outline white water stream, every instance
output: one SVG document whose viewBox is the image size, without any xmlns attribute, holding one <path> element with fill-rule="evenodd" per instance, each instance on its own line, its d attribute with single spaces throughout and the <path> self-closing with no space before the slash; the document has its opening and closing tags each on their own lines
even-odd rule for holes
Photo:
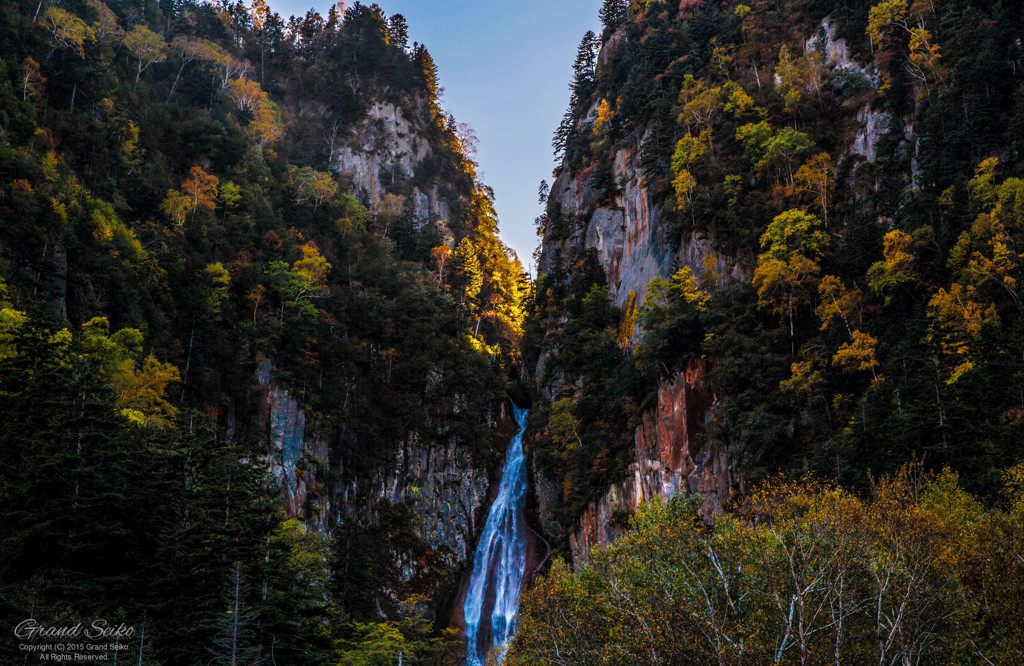
<svg viewBox="0 0 1024 666">
<path fill-rule="evenodd" d="M 498 495 L 492 505 L 475 554 L 473 569 L 463 611 L 466 624 L 467 652 L 467 666 L 481 666 L 492 646 L 503 653 L 514 634 L 526 557 L 524 502 L 527 484 L 525 461 L 522 443 L 528 412 L 513 405 L 515 418 L 520 428 L 509 447 L 503 468 Z M 488 623 L 482 626 L 481 622 L 485 607 L 493 598 L 493 604 Z M 489 626 L 491 641 L 481 649 L 480 640 Z"/>
</svg>

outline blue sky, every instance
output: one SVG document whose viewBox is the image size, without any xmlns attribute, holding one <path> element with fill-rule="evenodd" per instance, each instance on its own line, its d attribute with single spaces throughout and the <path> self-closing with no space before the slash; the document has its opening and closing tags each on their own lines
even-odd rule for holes
<svg viewBox="0 0 1024 666">
<path fill-rule="evenodd" d="M 554 163 L 550 140 L 568 103 L 572 65 L 578 43 L 587 29 L 599 29 L 598 12 L 603 0 L 522 0 L 515 2 L 487 0 L 380 0 L 376 2 L 389 14 L 402 13 L 409 23 L 410 40 L 424 43 L 436 61 L 444 93 L 443 104 L 461 122 L 470 123 L 479 138 L 478 160 L 484 181 L 494 189 L 503 238 L 519 255 L 525 268 L 530 265 L 537 240 L 533 221 L 541 211 L 536 191 L 542 178 L 550 181 Z M 312 7 L 325 16 L 333 1 L 269 0 L 273 10 L 285 17 L 303 14 Z"/>
</svg>

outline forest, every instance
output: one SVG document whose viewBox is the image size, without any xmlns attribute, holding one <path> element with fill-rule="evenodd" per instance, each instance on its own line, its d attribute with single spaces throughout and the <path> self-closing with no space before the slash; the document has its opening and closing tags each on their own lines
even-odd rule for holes
<svg viewBox="0 0 1024 666">
<path fill-rule="evenodd" d="M 481 179 L 472 129 L 445 110 L 438 66 L 401 16 L 361 2 L 283 19 L 261 0 L 6 0 L 0 7 L 0 626 L 13 627 L 30 616 L 55 627 L 100 619 L 133 629 L 99 655 L 140 664 L 465 664 L 462 605 L 477 543 L 513 432 L 512 402 L 530 411 L 522 441 L 528 478 L 522 604 L 505 664 L 1019 663 L 1024 657 L 1020 622 L 1024 578 L 1024 312 L 1018 287 L 1024 275 L 1024 6 L 1012 0 L 603 0 L 600 32 L 586 32 L 576 52 L 567 110 L 553 137 L 556 171 L 542 182 L 535 281 L 500 238 L 493 191 Z M 3 640 L 0 662 L 25 661 L 17 642 Z"/>
<path fill-rule="evenodd" d="M 405 18 L 362 3 L 284 20 L 264 3 L 74 0 L 56 3 L 15 0 L 0 7 L 0 542 L 0 617 L 5 628 L 32 616 L 55 626 L 100 618 L 135 628 L 119 659 L 153 664 L 329 664 L 450 663 L 461 650 L 437 610 L 453 587 L 453 554 L 426 541 L 408 503 L 368 497 L 351 501 L 374 516 L 340 510 L 338 493 L 419 441 L 424 447 L 454 445 L 486 470 L 500 458 L 508 436 L 493 422 L 517 363 L 524 302 L 531 288 L 517 257 L 499 240 L 492 193 L 475 174 L 470 130 L 441 109 L 437 68 L 425 46 L 409 43 Z M 332 167 L 342 149 L 361 150 L 353 133 L 382 104 L 411 126 L 422 160 L 403 160 L 394 148 L 367 182 L 383 184 L 377 192 Z M 282 463 L 268 447 L 287 408 L 301 412 L 306 432 L 323 445 Z M 26 657 L 7 639 L 0 641 L 0 661 L 11 664 Z M 431 192 L 443 205 L 416 205 L 419 192 Z"/>
<path fill-rule="evenodd" d="M 509 663 L 1017 663 L 1023 645 L 1012 624 L 1022 579 L 1017 478 L 1022 455 L 1024 328 L 1018 285 L 1024 272 L 1021 164 L 1024 8 L 1013 2 L 898 0 L 605 1 L 601 11 L 603 32 L 585 34 L 576 55 L 569 107 L 554 138 L 555 181 L 541 184 L 547 210 L 537 219 L 542 270 L 528 316 L 522 350 L 545 398 L 533 415 L 538 474 L 552 489 L 539 511 L 560 559 L 526 596 Z M 684 379 L 709 402 L 674 437 L 693 443 L 690 484 L 667 504 L 622 496 L 665 478 L 646 466 L 669 464 L 643 448 L 667 389 Z M 623 286 L 647 259 L 630 248 L 646 210 L 657 216 L 655 244 L 677 251 L 643 289 Z M 621 537 L 586 557 L 575 544 L 596 530 Z M 623 235 L 603 221 L 624 214 Z"/>
</svg>

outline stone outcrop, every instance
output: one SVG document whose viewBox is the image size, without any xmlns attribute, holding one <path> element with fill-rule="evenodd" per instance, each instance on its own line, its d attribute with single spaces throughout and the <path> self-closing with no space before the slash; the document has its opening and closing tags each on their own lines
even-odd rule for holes
<svg viewBox="0 0 1024 666">
<path fill-rule="evenodd" d="M 637 302 L 643 302 L 648 283 L 655 277 L 668 277 L 675 265 L 688 266 L 701 277 L 712 264 L 723 282 L 745 278 L 740 264 L 717 252 L 707 240 L 694 234 L 673 246 L 658 223 L 660 207 L 653 205 L 636 146 L 618 149 L 612 168 L 612 181 L 623 185 L 615 197 L 613 206 L 599 206 L 603 193 L 590 185 L 588 172 L 574 175 L 562 168 L 551 189 L 551 198 L 561 215 L 585 221 L 577 232 L 567 240 L 555 241 L 545 238 L 538 266 L 540 273 L 551 271 L 556 251 L 568 256 L 573 249 L 592 248 L 597 251 L 599 260 L 604 268 L 612 297 L 617 306 L 624 306 L 635 292 Z"/>
<path fill-rule="evenodd" d="M 299 518 L 309 529 L 329 534 L 330 525 L 350 521 L 365 525 L 379 522 L 382 503 L 408 506 L 417 535 L 435 555 L 429 566 L 441 565 L 448 571 L 461 571 L 471 562 L 475 543 L 486 517 L 489 495 L 493 481 L 491 471 L 473 456 L 470 447 L 451 441 L 442 446 L 422 443 L 412 433 L 401 443 L 394 459 L 371 474 L 350 474 L 332 455 L 328 440 L 321 435 L 297 400 L 275 380 L 271 361 L 261 358 L 257 364 L 254 397 L 258 421 L 267 443 L 267 464 L 281 492 L 284 511 L 289 518 Z M 405 577 L 411 579 L 420 572 L 421 563 L 397 561 Z M 489 427 L 495 429 L 503 422 L 512 420 L 503 407 L 500 414 L 490 416 Z M 325 487 L 329 470 L 334 472 L 333 488 Z"/>
<path fill-rule="evenodd" d="M 873 84 L 878 85 L 875 76 L 850 57 L 848 46 L 845 40 L 837 37 L 836 25 L 831 19 L 827 18 L 822 21 L 819 33 L 806 40 L 805 47 L 806 52 L 817 50 L 823 54 L 826 64 L 835 70 L 843 70 L 857 74 Z"/>
<path fill-rule="evenodd" d="M 368 194 L 371 204 L 380 200 L 397 180 L 407 180 L 412 177 L 417 166 L 433 153 L 424 130 L 416 115 L 409 119 L 404 109 L 389 102 L 378 102 L 371 106 L 364 118 L 353 127 L 348 136 L 342 138 L 341 146 L 334 149 L 331 160 L 331 168 L 341 175 L 351 179 L 355 193 L 364 192 Z M 409 196 L 415 219 L 421 224 L 432 220 L 446 223 L 450 218 L 450 207 L 439 197 L 437 185 L 425 192 L 414 186 Z"/>
<path fill-rule="evenodd" d="M 700 512 L 707 520 L 719 514 L 738 480 L 730 466 L 726 449 L 707 441 L 703 431 L 704 424 L 713 417 L 718 399 L 706 388 L 707 363 L 697 358 L 672 381 L 663 383 L 659 390 L 657 406 L 645 414 L 634 435 L 634 461 L 630 466 L 625 480 L 612 486 L 603 497 L 588 506 L 569 542 L 576 566 L 588 561 L 592 548 L 604 548 L 625 529 L 628 516 L 643 504 L 657 501 L 664 502 L 680 491 L 699 494 L 705 499 Z"/>
<path fill-rule="evenodd" d="M 274 380 L 271 361 L 260 358 L 256 370 L 258 417 L 268 442 L 267 459 L 270 470 L 281 491 L 284 511 L 289 518 L 300 518 L 313 530 L 326 531 L 329 497 L 314 496 L 318 481 L 322 482 L 327 470 L 328 450 L 327 441 L 316 432 L 307 432 L 305 412 L 291 394 Z"/>
<path fill-rule="evenodd" d="M 876 147 L 881 138 L 889 133 L 891 120 L 890 114 L 873 110 L 870 106 L 864 106 L 857 115 L 857 120 L 862 126 L 857 132 L 853 144 L 850 149 L 851 153 L 858 154 L 864 157 L 869 162 L 874 162 L 877 156 Z"/>
<path fill-rule="evenodd" d="M 342 478 L 336 501 L 339 520 L 353 520 L 365 524 L 377 522 L 376 505 L 381 501 L 408 506 L 416 518 L 418 535 L 431 549 L 438 552 L 450 570 L 457 570 L 472 560 L 472 548 L 486 518 L 484 510 L 491 481 L 489 471 L 474 461 L 469 450 L 452 442 L 442 447 L 425 447 L 411 436 L 409 441 L 403 443 L 391 464 L 379 468 L 372 477 L 348 475 L 342 469 Z"/>
</svg>

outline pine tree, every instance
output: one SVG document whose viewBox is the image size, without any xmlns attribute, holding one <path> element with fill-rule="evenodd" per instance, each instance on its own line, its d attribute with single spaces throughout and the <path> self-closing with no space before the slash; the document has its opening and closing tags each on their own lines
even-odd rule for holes
<svg viewBox="0 0 1024 666">
<path fill-rule="evenodd" d="M 395 14 L 389 19 L 388 26 L 389 44 L 404 52 L 408 47 L 408 25 L 406 20 L 402 14 Z"/>
<path fill-rule="evenodd" d="M 627 17 L 628 4 L 626 0 L 605 0 L 599 15 L 603 26 L 608 29 L 614 31 Z"/>
<path fill-rule="evenodd" d="M 583 37 L 579 46 L 573 68 L 574 73 L 571 85 L 571 95 L 569 107 L 554 135 L 553 144 L 556 157 L 562 156 L 573 142 L 574 136 L 577 132 L 577 123 L 585 111 L 585 107 L 594 92 L 597 49 L 599 45 L 597 37 L 593 31 L 588 31 Z"/>
<path fill-rule="evenodd" d="M 210 650 L 214 657 L 214 662 L 220 666 L 239 666 L 255 663 L 258 651 L 254 641 L 254 618 L 245 600 L 246 591 L 241 562 L 236 562 L 225 589 L 225 611 L 217 623 L 218 630 L 213 641 L 213 646 Z"/>
<path fill-rule="evenodd" d="M 438 81 L 438 72 L 437 67 L 432 57 L 426 47 L 421 44 L 415 44 L 413 51 L 413 62 L 417 70 L 420 74 L 424 85 L 428 94 L 428 99 L 431 109 L 435 116 L 439 113 L 438 101 L 440 93 L 440 87 Z"/>
<path fill-rule="evenodd" d="M 578 47 L 576 58 L 573 65 L 574 77 L 572 85 L 571 106 L 579 115 L 580 107 L 588 103 L 593 92 L 596 58 L 599 45 L 598 39 L 593 31 L 587 31 Z"/>
</svg>

